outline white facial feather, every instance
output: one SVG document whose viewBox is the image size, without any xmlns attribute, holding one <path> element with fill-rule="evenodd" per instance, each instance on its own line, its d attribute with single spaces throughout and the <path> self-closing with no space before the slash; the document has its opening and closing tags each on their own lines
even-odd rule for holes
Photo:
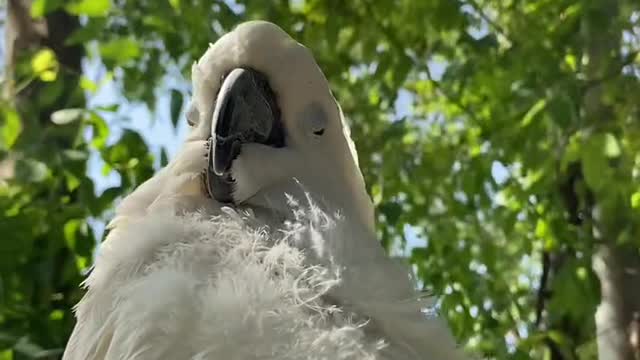
<svg viewBox="0 0 640 360">
<path fill-rule="evenodd" d="M 357 155 L 341 110 L 331 92 L 327 80 L 308 49 L 295 41 L 279 27 L 267 22 L 255 21 L 242 24 L 212 45 L 193 68 L 194 97 L 188 113 L 200 115 L 190 138 L 204 141 L 210 133 L 215 98 L 220 86 L 221 78 L 232 69 L 239 67 L 249 67 L 266 75 L 276 95 L 286 132 L 286 148 L 264 151 L 265 147 L 250 145 L 240 152 L 238 163 L 261 164 L 257 166 L 236 165 L 232 174 L 239 190 L 234 196 L 235 201 L 285 210 L 287 206 L 283 194 L 301 195 L 298 182 L 317 197 L 326 210 L 340 211 L 347 217 L 374 229 L 373 206 L 367 193 L 362 175 L 359 169 Z M 315 134 L 322 128 L 322 135 Z"/>
</svg>

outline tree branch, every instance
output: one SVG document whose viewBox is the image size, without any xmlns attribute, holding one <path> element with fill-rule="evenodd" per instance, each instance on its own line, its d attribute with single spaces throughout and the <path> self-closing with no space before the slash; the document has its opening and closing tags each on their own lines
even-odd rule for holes
<svg viewBox="0 0 640 360">
<path fill-rule="evenodd" d="M 442 87 L 440 83 L 433 78 L 427 61 L 422 62 L 409 55 L 399 39 L 395 35 L 394 31 L 390 29 L 377 18 L 369 1 L 364 1 L 364 8 L 367 13 L 369 21 L 373 21 L 382 31 L 381 33 L 390 45 L 394 48 L 396 53 L 404 59 L 412 64 L 416 68 L 425 72 L 428 80 L 441 95 L 449 102 L 453 104 L 475 122 L 478 121 L 471 109 L 462 103 L 459 96 L 454 96 L 450 94 Z"/>
<path fill-rule="evenodd" d="M 464 0 L 464 4 L 471 6 L 477 15 L 487 23 L 491 27 L 501 36 L 511 43 L 511 41 L 507 35 L 507 33 L 504 28 L 492 19 L 483 11 L 481 6 L 474 0 Z"/>
</svg>

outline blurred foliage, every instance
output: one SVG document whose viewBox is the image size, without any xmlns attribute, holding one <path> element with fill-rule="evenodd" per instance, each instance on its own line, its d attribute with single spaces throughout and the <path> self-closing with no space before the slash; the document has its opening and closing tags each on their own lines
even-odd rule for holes
<svg viewBox="0 0 640 360">
<path fill-rule="evenodd" d="M 472 352 L 495 359 L 544 359 L 557 351 L 567 359 L 594 359 L 596 333 L 593 314 L 599 301 L 599 286 L 590 264 L 596 244 L 590 212 L 595 202 L 604 208 L 607 231 L 620 241 L 639 248 L 640 204 L 640 3 L 634 0 L 620 0 L 617 15 L 600 11 L 608 0 L 423 0 L 359 0 L 221 1 L 199 0 L 33 0 L 31 15 L 38 18 L 57 11 L 79 16 L 82 25 L 65 40 L 67 45 L 83 45 L 88 58 L 102 62 L 106 70 L 104 81 L 114 78 L 126 99 L 143 102 L 153 109 L 169 67 L 178 67 L 187 78 L 191 63 L 218 37 L 245 19 L 265 19 L 275 22 L 312 49 L 350 121 L 369 189 L 376 206 L 381 239 L 389 249 L 405 245 L 408 232 L 413 236 L 410 258 L 427 291 L 443 295 L 440 312 L 448 319 L 458 339 Z M 83 99 L 102 85 L 84 75 L 67 71 L 52 49 L 41 47 L 22 55 L 16 70 L 16 88 L 39 86 L 39 96 L 29 99 L 28 112 L 9 101 L 0 104 L 0 173 L 10 171 L 13 176 L 0 176 L 0 325 L 0 359 L 57 358 L 72 327 L 71 307 L 82 296 L 77 286 L 90 264 L 95 241 L 89 219 L 107 219 L 115 200 L 152 174 L 153 158 L 139 134 L 128 130 L 111 143 L 104 115 L 118 107 L 87 108 Z M 601 72 L 590 71 L 589 29 L 584 24 L 606 24 L 616 49 L 599 58 Z M 121 175 L 122 185 L 97 194 L 86 170 L 89 153 L 98 151 L 105 163 L 104 175 L 114 171 Z M 589 114 L 586 93 L 597 86 L 608 111 L 604 114 Z M 171 115 L 175 125 L 188 93 L 171 91 Z"/>
</svg>

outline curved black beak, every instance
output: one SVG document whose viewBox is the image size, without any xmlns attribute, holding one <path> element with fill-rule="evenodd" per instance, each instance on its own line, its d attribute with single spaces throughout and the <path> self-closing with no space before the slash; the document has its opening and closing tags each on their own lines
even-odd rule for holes
<svg viewBox="0 0 640 360">
<path fill-rule="evenodd" d="M 227 202 L 231 201 L 231 186 L 234 180 L 229 173 L 233 161 L 240 153 L 242 144 L 251 142 L 280 147 L 284 147 L 284 128 L 281 120 L 281 116 L 274 92 L 269 85 L 267 78 L 263 74 L 252 69 L 244 68 L 236 68 L 227 75 L 222 84 L 216 100 L 216 104 L 213 117 L 209 153 L 209 164 L 207 172 L 207 189 L 210 195 L 220 201 Z"/>
</svg>

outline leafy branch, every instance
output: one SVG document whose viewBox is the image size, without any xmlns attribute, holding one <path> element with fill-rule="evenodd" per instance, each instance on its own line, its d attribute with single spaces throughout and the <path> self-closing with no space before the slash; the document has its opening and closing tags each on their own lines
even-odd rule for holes
<svg viewBox="0 0 640 360">
<path fill-rule="evenodd" d="M 417 69 L 424 71 L 430 84 L 449 102 L 456 106 L 471 119 L 476 123 L 477 119 L 473 111 L 460 100 L 461 96 L 451 94 L 443 87 L 439 81 L 435 80 L 432 74 L 427 61 L 422 61 L 416 57 L 410 55 L 401 41 L 396 36 L 394 31 L 390 29 L 382 22 L 378 18 L 369 1 L 364 1 L 364 7 L 367 13 L 367 18 L 375 23 L 378 28 L 382 29 L 381 34 L 395 51 L 396 54 L 402 57 L 402 59 L 408 62 Z"/>
</svg>

